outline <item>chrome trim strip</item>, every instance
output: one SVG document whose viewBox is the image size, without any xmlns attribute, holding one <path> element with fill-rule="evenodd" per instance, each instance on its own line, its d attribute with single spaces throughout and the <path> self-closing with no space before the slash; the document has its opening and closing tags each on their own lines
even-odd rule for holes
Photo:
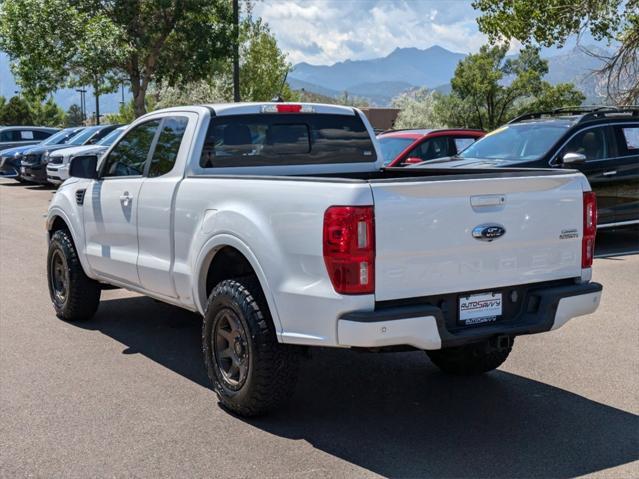
<svg viewBox="0 0 639 479">
<path fill-rule="evenodd" d="M 624 226 L 628 225 L 639 224 L 639 220 L 630 220 L 628 221 L 619 222 L 611 223 L 604 223 L 606 224 L 597 225 L 597 229 L 602 229 L 620 226 Z"/>
</svg>

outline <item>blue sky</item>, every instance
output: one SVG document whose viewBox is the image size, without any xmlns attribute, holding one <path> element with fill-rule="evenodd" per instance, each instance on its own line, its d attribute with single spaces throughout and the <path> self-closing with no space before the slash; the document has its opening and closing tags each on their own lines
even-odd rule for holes
<svg viewBox="0 0 639 479">
<path fill-rule="evenodd" d="M 348 59 L 367 59 L 385 56 L 397 47 L 411 47 L 426 48 L 436 44 L 453 51 L 465 53 L 476 52 L 486 41 L 486 36 L 479 32 L 476 21 L 477 13 L 472 7 L 470 1 L 462 0 L 261 0 L 254 3 L 254 16 L 260 16 L 269 24 L 281 47 L 287 54 L 293 64 L 303 61 L 314 64 L 330 64 Z M 513 41 L 510 48 L 514 51 L 520 46 Z M 567 46 L 575 46 L 573 41 Z"/>
</svg>

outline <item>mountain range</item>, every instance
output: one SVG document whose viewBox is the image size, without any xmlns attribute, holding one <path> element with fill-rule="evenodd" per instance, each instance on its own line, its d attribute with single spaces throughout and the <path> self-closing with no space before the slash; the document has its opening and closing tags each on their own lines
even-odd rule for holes
<svg viewBox="0 0 639 479">
<path fill-rule="evenodd" d="M 394 98 L 404 92 L 425 87 L 446 93 L 450 91 L 450 80 L 459 61 L 464 58 L 465 54 L 453 52 L 437 45 L 426 49 L 412 48 L 397 48 L 385 57 L 366 60 L 348 60 L 330 65 L 313 65 L 304 62 L 295 64 L 287 79 L 291 88 L 334 98 L 342 98 L 346 92 L 350 97 L 358 97 L 368 101 L 371 105 L 388 106 Z M 602 66 L 602 60 L 579 48 L 574 48 L 547 56 L 549 71 L 545 79 L 551 83 L 571 82 L 587 96 L 587 102 L 600 102 L 605 87 L 600 77 L 591 72 Z M 11 97 L 18 88 L 9 67 L 9 60 L 6 54 L 0 52 L 0 96 Z M 80 102 L 79 93 L 72 89 L 61 89 L 54 94 L 55 100 L 65 109 Z M 121 98 L 119 93 L 100 96 L 101 113 L 117 112 Z M 91 88 L 87 97 L 87 109 L 89 113 L 95 111 Z M 606 52 L 596 47 L 588 47 L 588 50 L 601 54 Z M 130 99 L 130 93 L 126 93 L 126 100 Z"/>
<path fill-rule="evenodd" d="M 311 65 L 305 62 L 294 65 L 293 70 L 289 73 L 288 82 L 291 87 L 335 98 L 343 97 L 345 92 L 350 96 L 363 98 L 373 105 L 386 106 L 390 104 L 392 99 L 403 92 L 420 87 L 425 87 L 444 92 L 450 91 L 450 80 L 459 61 L 466 55 L 450 51 L 438 46 L 434 46 L 426 49 L 410 48 L 398 48 L 385 57 L 368 60 L 352 61 L 348 60 L 330 65 Z M 549 69 L 545 79 L 552 84 L 571 82 L 587 96 L 587 102 L 599 102 L 602 91 L 601 80 L 591 72 L 602 66 L 602 60 L 577 47 L 547 57 Z M 596 47 L 588 47 L 588 50 L 601 54 L 606 52 Z"/>
</svg>

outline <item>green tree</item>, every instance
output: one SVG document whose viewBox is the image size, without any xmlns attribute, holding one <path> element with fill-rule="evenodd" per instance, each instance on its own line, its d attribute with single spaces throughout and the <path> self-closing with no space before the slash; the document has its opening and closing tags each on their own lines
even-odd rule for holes
<svg viewBox="0 0 639 479">
<path fill-rule="evenodd" d="M 395 98 L 392 102 L 392 106 L 401 110 L 394 124 L 394 128 L 400 129 L 419 128 L 440 128 L 445 126 L 435 111 L 435 105 L 438 97 L 435 93 L 427 88 L 421 88 L 415 91 L 404 93 Z"/>
<path fill-rule="evenodd" d="M 21 96 L 14 96 L 5 103 L 3 107 L 0 111 L 0 124 L 5 125 L 33 125 L 34 122 L 31 111 L 29 107 L 29 103 Z"/>
<path fill-rule="evenodd" d="M 37 125 L 57 127 L 60 127 L 64 125 L 65 114 L 63 110 L 57 105 L 52 97 L 49 97 L 46 102 L 34 101 L 30 103 L 30 108 L 33 120 Z"/>
<path fill-rule="evenodd" d="M 475 0 L 472 6 L 483 13 L 478 19 L 480 30 L 488 34 L 492 41 L 514 38 L 525 44 L 535 42 L 542 46 L 562 45 L 570 35 L 580 35 L 588 30 L 596 40 L 617 41 L 620 47 L 611 55 L 601 57 L 606 63 L 602 71 L 607 76 L 609 93 L 613 99 L 621 103 L 635 103 L 639 101 L 639 0 L 546 0 L 540 3 L 528 0 Z"/>
<path fill-rule="evenodd" d="M 563 84 L 553 87 L 542 79 L 548 71 L 547 61 L 540 58 L 539 49 L 529 46 L 523 49 L 517 58 L 506 58 L 508 47 L 504 45 L 491 47 L 482 46 L 479 53 L 470 55 L 459 62 L 451 82 L 452 90 L 450 95 L 437 96 L 434 111 L 442 123 L 452 126 L 478 128 L 489 130 L 493 129 L 509 120 L 522 109 L 534 108 L 539 97 L 546 103 L 552 99 L 559 101 L 553 107 L 580 104 L 584 97 L 570 84 Z"/>
<path fill-rule="evenodd" d="M 35 98 L 43 98 L 49 93 L 62 86 L 92 85 L 97 99 L 101 93 L 113 91 L 113 86 L 108 80 L 114 76 L 110 73 L 116 64 L 116 59 L 121 60 L 124 52 L 116 47 L 121 41 L 121 32 L 109 23 L 108 19 L 100 13 L 93 15 L 80 11 L 71 1 L 55 0 L 8 0 L 0 4 L 0 48 L 8 52 L 13 60 L 12 68 L 27 96 Z"/>
<path fill-rule="evenodd" d="M 287 61 L 286 56 L 279 48 L 276 40 L 270 31 L 269 27 L 259 19 L 255 20 L 249 17 L 242 22 L 240 32 L 240 93 L 243 101 L 268 101 L 279 95 L 285 100 L 295 100 L 299 98 L 289 87 L 285 82 L 286 77 L 291 69 L 291 64 Z"/>
<path fill-rule="evenodd" d="M 230 56 L 231 35 L 228 26 L 231 21 L 230 3 L 225 0 L 111 0 L 4 0 L 0 5 L 0 48 L 8 53 L 13 61 L 12 67 L 23 87 L 42 96 L 67 83 L 69 79 L 98 87 L 98 92 L 111 88 L 110 80 L 126 76 L 133 95 L 136 117 L 146 112 L 146 92 L 153 81 L 162 80 L 172 85 L 210 77 L 219 65 L 219 59 Z"/>
<path fill-rule="evenodd" d="M 260 20 L 255 21 L 250 16 L 240 24 L 240 93 L 243 101 L 269 101 L 279 95 L 285 100 L 296 101 L 300 98 L 299 94 L 291 90 L 285 79 L 291 67 L 284 53 L 280 50 L 274 37 L 267 26 Z M 158 82 L 150 87 L 148 97 L 153 99 L 153 107 L 157 109 L 181 105 L 226 102 L 233 102 L 232 62 L 230 58 L 220 62 L 217 73 L 205 79 L 174 85 L 166 81 Z"/>
<path fill-rule="evenodd" d="M 132 98 L 130 101 L 120 105 L 118 113 L 112 113 L 105 115 L 104 119 L 106 123 L 113 124 L 127 124 L 131 122 L 136 119 L 135 107 L 135 103 Z M 151 110 L 154 108 L 149 108 L 149 104 L 152 103 L 152 97 L 147 94 L 146 98 L 145 107 L 147 110 Z"/>
<path fill-rule="evenodd" d="M 72 104 L 69 108 L 65 115 L 64 123 L 66 127 L 82 126 L 84 120 L 81 108 L 78 104 Z"/>
</svg>

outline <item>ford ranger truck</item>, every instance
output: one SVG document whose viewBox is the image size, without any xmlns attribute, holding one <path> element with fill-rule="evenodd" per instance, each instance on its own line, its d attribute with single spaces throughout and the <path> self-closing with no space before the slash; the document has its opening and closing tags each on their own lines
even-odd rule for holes
<svg viewBox="0 0 639 479">
<path fill-rule="evenodd" d="M 596 228 L 596 200 L 583 174 L 571 169 L 382 169 L 383 159 L 371 125 L 357 108 L 330 105 L 279 103 L 239 104 L 179 107 L 155 111 L 135 120 L 102 156 L 80 156 L 71 160 L 70 177 L 55 193 L 48 211 L 48 285 L 57 317 L 67 321 L 87 320 L 97 312 L 102 288 L 121 287 L 203 315 L 202 346 L 205 366 L 221 404 L 244 417 L 265 413 L 293 394 L 300 350 L 307 347 L 363 348 L 369 350 L 424 350 L 435 365 L 448 374 L 480 374 L 495 369 L 509 356 L 515 336 L 546 332 L 562 327 L 569 319 L 596 311 L 603 288 L 590 280 Z"/>
</svg>

